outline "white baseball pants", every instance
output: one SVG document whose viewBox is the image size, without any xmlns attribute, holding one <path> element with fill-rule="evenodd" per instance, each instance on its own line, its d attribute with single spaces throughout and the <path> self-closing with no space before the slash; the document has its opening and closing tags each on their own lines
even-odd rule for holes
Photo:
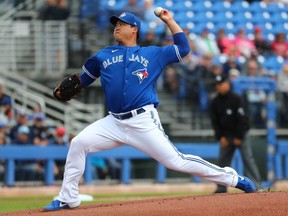
<svg viewBox="0 0 288 216">
<path fill-rule="evenodd" d="M 58 199 L 63 202 L 68 203 L 70 207 L 77 207 L 80 203 L 78 196 L 79 181 L 84 172 L 86 155 L 90 152 L 95 152 L 115 148 L 124 145 L 129 145 L 149 155 L 153 158 L 161 163 L 168 168 L 177 171 L 186 173 L 200 177 L 222 185 L 235 187 L 238 181 L 237 172 L 233 169 L 229 167 L 222 168 L 206 161 L 199 157 L 191 154 L 181 154 L 173 145 L 165 134 L 161 125 L 157 110 L 151 105 L 142 107 L 147 111 L 138 115 L 125 120 L 118 120 L 110 114 L 104 118 L 97 121 L 88 126 L 72 139 L 66 161 L 63 183 Z"/>
</svg>

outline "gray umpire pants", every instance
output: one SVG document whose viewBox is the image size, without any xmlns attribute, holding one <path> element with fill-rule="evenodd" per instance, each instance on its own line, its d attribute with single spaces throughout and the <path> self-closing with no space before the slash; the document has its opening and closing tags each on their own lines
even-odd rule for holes
<svg viewBox="0 0 288 216">
<path fill-rule="evenodd" d="M 233 138 L 231 137 L 227 137 L 229 143 L 227 147 L 223 148 L 223 147 L 220 148 L 220 152 L 218 161 L 218 165 L 221 167 L 230 166 L 234 153 L 237 148 L 239 148 L 242 158 L 246 176 L 252 180 L 255 184 L 257 189 L 261 189 L 260 181 L 261 183 L 261 178 L 258 167 L 257 166 L 252 153 L 252 149 L 250 144 L 251 143 L 247 142 L 246 135 L 243 140 L 243 141 L 239 147 L 234 145 L 233 142 Z M 227 192 L 227 188 L 226 187 L 221 185 L 217 185 L 217 192 Z"/>
</svg>

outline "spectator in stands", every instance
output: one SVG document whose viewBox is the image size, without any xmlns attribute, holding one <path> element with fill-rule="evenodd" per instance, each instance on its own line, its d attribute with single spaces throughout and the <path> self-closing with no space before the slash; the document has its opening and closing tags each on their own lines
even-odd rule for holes
<svg viewBox="0 0 288 216">
<path fill-rule="evenodd" d="M 216 77 L 223 74 L 223 68 L 221 64 L 213 64 L 211 68 L 210 73 L 206 79 L 205 84 L 205 88 L 208 95 L 209 101 L 210 101 L 213 96 L 215 92 L 215 77 Z"/>
<path fill-rule="evenodd" d="M 120 175 L 121 166 L 120 164 L 116 159 L 112 158 L 105 159 L 103 158 L 96 157 L 92 157 L 91 162 L 96 173 L 95 174 L 98 179 L 103 180 L 108 178 L 117 180 L 118 179 L 119 181 Z"/>
<path fill-rule="evenodd" d="M 42 174 L 43 174 L 43 170 L 40 164 L 35 160 L 23 160 L 25 161 L 20 160 L 16 160 L 15 162 L 16 166 L 16 178 L 20 181 L 30 180 L 34 180 L 39 179 Z M 32 144 L 32 142 L 30 134 L 30 130 L 29 126 L 25 125 L 22 125 L 18 128 L 16 140 L 14 144 L 17 145 L 21 146 L 30 145 Z"/>
<path fill-rule="evenodd" d="M 203 56 L 203 57 L 197 66 L 195 70 L 195 71 L 197 74 L 199 78 L 205 79 L 209 77 L 210 76 L 213 64 L 213 57 L 211 55 L 207 54 Z"/>
<path fill-rule="evenodd" d="M 271 44 L 274 54 L 281 56 L 285 59 L 288 59 L 288 42 L 286 40 L 286 36 L 284 32 L 280 32 L 275 35 L 275 39 L 274 40 Z"/>
<path fill-rule="evenodd" d="M 209 36 L 209 29 L 205 28 L 201 31 L 201 33 L 195 40 L 196 49 L 201 56 L 209 55 L 213 57 L 214 56 L 216 56 L 220 54 L 220 51 L 217 44 L 216 40 L 215 40 L 210 37 Z"/>
<path fill-rule="evenodd" d="M 257 128 L 262 128 L 265 126 L 266 110 L 267 96 L 265 91 L 260 89 L 249 89 L 246 91 L 246 95 L 248 104 L 249 117 L 251 121 L 251 125 L 256 127 Z M 256 60 L 252 59 L 250 61 L 249 59 L 247 66 L 248 66 L 247 71 L 247 77 L 251 78 L 260 77 L 261 77 L 262 72 L 260 71 L 259 66 Z"/>
<path fill-rule="evenodd" d="M 10 139 L 7 133 L 7 126 L 6 122 L 0 120 L 0 145 L 5 145 L 10 144 Z"/>
<path fill-rule="evenodd" d="M 142 1 L 134 0 L 128 0 L 127 4 L 124 6 L 123 11 L 125 11 L 131 13 L 132 13 L 142 20 L 144 20 L 144 11 L 143 9 L 144 5 L 140 2 Z"/>
<path fill-rule="evenodd" d="M 32 142 L 33 142 L 34 145 L 41 146 L 45 146 L 49 144 L 48 133 L 48 129 L 46 125 L 45 124 L 45 117 L 41 114 L 43 113 L 34 113 L 33 118 L 33 122 L 31 126 L 31 131 L 33 138 Z"/>
<path fill-rule="evenodd" d="M 165 90 L 169 93 L 173 94 L 173 95 L 177 96 L 177 95 L 179 88 L 179 75 L 178 75 L 176 70 L 174 66 L 170 66 L 165 69 L 164 76 L 163 84 L 164 90 Z"/>
<path fill-rule="evenodd" d="M 17 134 L 15 141 L 14 145 L 15 144 L 20 145 L 31 145 L 32 143 L 30 132 L 30 127 L 27 125 L 22 125 L 18 127 Z"/>
<path fill-rule="evenodd" d="M 143 46 L 152 46 L 157 45 L 155 46 L 159 45 L 159 41 L 155 34 L 155 33 L 151 28 L 150 31 L 149 29 L 145 35 L 145 38 L 141 41 L 140 45 Z"/>
<path fill-rule="evenodd" d="M 258 54 L 261 55 L 267 55 L 272 54 L 272 49 L 271 45 L 263 36 L 262 28 L 258 26 L 257 25 L 254 29 L 254 39 L 253 41 L 256 48 Z"/>
<path fill-rule="evenodd" d="M 53 134 L 52 140 L 51 138 L 50 141 L 49 145 L 64 146 L 68 146 L 68 139 L 65 128 L 60 126 L 58 126 L 55 130 Z M 63 176 L 65 164 L 65 160 L 55 160 L 54 169 L 54 174 L 56 179 L 61 179 Z"/>
<path fill-rule="evenodd" d="M 28 126 L 28 116 L 25 112 L 20 110 L 21 111 L 16 111 L 16 113 L 15 117 L 16 123 L 10 130 L 9 136 L 11 140 L 11 144 L 12 142 L 13 144 L 17 142 L 18 130 L 19 127 L 24 125 Z M 30 135 L 31 137 L 31 134 Z M 32 141 L 31 142 L 32 144 Z"/>
<path fill-rule="evenodd" d="M 237 33 L 234 40 L 233 41 L 234 45 L 237 47 L 241 54 L 243 56 L 248 59 L 253 55 L 256 55 L 257 53 L 256 47 L 255 46 L 253 42 L 254 41 L 252 41 L 246 37 L 246 32 L 244 28 L 240 28 Z"/>
<path fill-rule="evenodd" d="M 165 70 L 162 76 L 163 76 L 163 88 L 166 92 L 170 93 L 175 96 L 177 96 L 179 88 L 180 83 L 179 82 L 179 76 L 174 65 L 172 64 L 165 68 Z M 173 43 L 173 39 L 172 35 L 166 35 L 162 43 L 164 47 L 165 46 Z"/>
<path fill-rule="evenodd" d="M 50 20 L 57 20 L 59 21 L 68 19 L 70 15 L 70 10 L 67 5 L 67 1 L 65 0 L 47 0 L 41 8 L 39 9 L 39 13 L 38 18 L 43 21 Z"/>
<path fill-rule="evenodd" d="M 183 31 L 186 35 L 190 46 L 190 53 L 186 56 L 184 58 L 180 63 L 185 71 L 188 71 L 188 73 L 192 74 L 196 67 L 202 60 L 202 58 L 196 48 L 196 46 L 194 42 L 191 38 L 190 36 L 190 32 L 188 28 L 184 28 Z"/>
<path fill-rule="evenodd" d="M 13 112 L 12 101 L 11 97 L 6 94 L 5 92 L 5 88 L 3 84 L 0 84 L 0 100 L 1 118 L 6 121 L 8 122 L 6 123 L 10 123 L 10 121 L 12 121 L 13 116 Z"/>
<path fill-rule="evenodd" d="M 53 138 L 49 141 L 50 145 L 54 145 L 67 146 L 68 144 L 68 139 L 65 128 L 60 126 L 58 126 L 55 130 L 54 134 L 53 132 Z"/>
<path fill-rule="evenodd" d="M 106 163 L 105 159 L 97 157 L 92 157 L 91 159 L 91 163 L 93 167 L 94 168 L 96 173 L 95 173 L 97 178 L 101 180 L 105 179 L 109 176 L 109 172 L 107 163 Z"/>
<path fill-rule="evenodd" d="M 235 69 L 236 69 L 240 72 L 242 71 L 242 67 L 241 66 L 237 61 L 237 57 L 236 57 L 233 55 L 228 55 L 227 57 L 227 61 L 222 65 L 223 69 L 223 74 L 227 76 L 229 75 L 230 70 Z"/>
<path fill-rule="evenodd" d="M 221 28 L 217 31 L 217 35 L 216 39 L 217 45 L 221 53 L 226 54 L 230 54 L 231 50 L 233 49 L 235 45 L 234 46 L 233 41 L 226 36 L 226 32 L 225 29 Z"/>
<path fill-rule="evenodd" d="M 7 145 L 8 143 L 6 133 L 6 123 L 1 121 L 0 122 L 0 146 Z M 0 181 L 3 181 L 4 177 L 5 165 L 5 161 L 0 159 Z"/>
<path fill-rule="evenodd" d="M 46 116 L 46 115 L 43 111 L 40 103 L 36 102 L 33 107 L 33 110 L 31 115 L 29 115 L 29 121 L 30 121 L 34 122 L 33 121 L 36 115 L 37 116 L 38 116 L 45 120 Z"/>
<path fill-rule="evenodd" d="M 250 144 L 246 140 L 246 135 L 249 128 L 249 122 L 248 117 L 245 110 L 244 102 L 239 95 L 235 94 L 231 91 L 231 85 L 229 80 L 227 76 L 221 75 L 215 76 L 215 84 L 217 95 L 212 101 L 210 107 L 210 114 L 212 126 L 214 130 L 216 140 L 219 141 L 220 146 L 220 150 L 219 159 L 218 165 L 223 167 L 230 166 L 235 150 L 238 149 L 240 150 L 246 173 L 255 183 L 256 187 L 260 188 L 261 177 L 257 166 L 255 162 L 252 154 L 252 150 Z M 218 185 L 215 193 L 227 193 L 227 188 L 223 186 Z"/>
<path fill-rule="evenodd" d="M 229 72 L 228 78 L 231 83 L 234 79 L 236 79 L 240 76 L 240 72 L 236 69 L 231 69 Z"/>
<path fill-rule="evenodd" d="M 205 98 L 207 99 L 207 91 L 206 86 L 210 81 L 211 77 L 213 73 L 212 71 L 214 68 L 213 60 L 212 56 L 207 54 L 203 56 L 200 61 L 196 66 L 189 77 L 190 81 L 187 85 L 187 98 L 193 105 L 196 110 L 203 110 L 203 108 L 201 102 L 206 101 L 208 100 L 202 100 Z"/>
<path fill-rule="evenodd" d="M 287 110 L 288 104 L 288 63 L 285 63 L 282 67 L 282 68 L 278 76 L 278 89 L 280 93 L 281 102 L 280 103 L 280 117 L 279 115 L 280 124 L 281 126 L 288 127 L 288 114 Z"/>
<path fill-rule="evenodd" d="M 156 16 L 155 17 L 154 10 L 157 8 L 154 5 L 154 0 L 144 0 L 144 19 L 143 21 L 152 24 L 150 25 L 154 25 L 154 28 L 163 28 L 163 30 L 165 30 L 165 26 L 163 22 Z"/>
</svg>

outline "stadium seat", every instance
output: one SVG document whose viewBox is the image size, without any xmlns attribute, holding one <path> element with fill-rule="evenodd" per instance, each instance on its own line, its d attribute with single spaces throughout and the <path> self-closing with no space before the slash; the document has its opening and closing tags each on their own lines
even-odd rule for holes
<svg viewBox="0 0 288 216">
<path fill-rule="evenodd" d="M 123 11 L 122 10 L 126 4 L 127 4 L 128 0 L 109 0 L 107 1 L 100 1 L 103 6 L 108 10 L 113 11 L 116 13 L 121 12 L 119 11 Z"/>
<path fill-rule="evenodd" d="M 253 1 L 255 2 L 250 3 L 250 5 L 247 9 L 251 12 L 253 13 L 257 13 L 266 11 L 270 11 L 269 10 L 268 8 L 270 7 L 269 4 L 266 3 L 261 1 L 262 2 Z"/>
<path fill-rule="evenodd" d="M 231 20 L 235 26 L 236 25 L 242 24 L 242 25 L 248 22 L 253 22 L 253 14 L 251 12 L 247 11 L 243 13 L 241 13 L 241 12 L 233 14 L 233 18 L 232 16 Z"/>
<path fill-rule="evenodd" d="M 223 28 L 226 32 L 228 34 L 236 34 L 237 30 L 238 32 L 238 27 L 231 22 L 229 22 L 222 24 L 218 24 L 217 26 L 218 30 L 219 28 Z"/>
<path fill-rule="evenodd" d="M 263 12 L 255 13 L 253 17 L 253 22 L 256 23 L 271 22 L 271 17 L 272 17 L 269 12 L 265 11 Z"/>
<path fill-rule="evenodd" d="M 232 12 L 230 11 L 220 11 L 222 12 L 217 12 L 213 18 L 214 23 L 219 24 L 224 24 L 228 22 L 233 22 L 234 18 L 234 16 Z"/>
<path fill-rule="evenodd" d="M 161 5 L 163 7 L 171 11 L 174 11 L 174 7 L 175 3 L 173 2 L 176 2 L 171 0 L 167 0 L 165 1 L 163 6 Z"/>
<path fill-rule="evenodd" d="M 279 22 L 279 23 L 274 25 L 273 27 L 274 33 L 282 32 L 287 33 L 288 31 L 288 22 L 282 23 L 283 22 Z"/>
<path fill-rule="evenodd" d="M 228 58 L 227 59 L 227 55 L 223 54 L 213 57 L 213 64 L 220 65 L 221 63 L 221 65 L 225 63 L 226 63 Z"/>
<path fill-rule="evenodd" d="M 231 11 L 232 7 L 232 4 L 230 2 L 224 1 L 215 1 L 213 4 L 213 8 L 211 8 L 215 11 L 221 12 L 222 11 Z"/>
<path fill-rule="evenodd" d="M 288 16 L 287 12 L 279 12 L 277 13 L 272 13 L 271 16 L 270 21 L 276 24 L 281 23 L 279 22 L 284 22 L 288 23 Z"/>
<path fill-rule="evenodd" d="M 272 55 L 265 57 L 263 62 L 262 65 L 266 70 L 271 71 L 272 71 L 276 74 L 278 74 L 279 73 L 284 62 L 284 61 L 283 57 L 275 55 Z"/>
<path fill-rule="evenodd" d="M 194 5 L 195 4 L 191 1 L 189 0 L 185 0 L 183 1 L 177 1 L 174 6 L 173 9 L 175 12 L 192 11 L 193 11 Z"/>
<path fill-rule="evenodd" d="M 208 10 L 211 10 L 209 11 L 213 10 L 213 6 L 214 7 L 212 2 L 210 1 L 196 1 L 191 9 L 194 11 L 199 12 L 204 12 Z"/>
<path fill-rule="evenodd" d="M 192 21 L 194 22 L 196 18 L 195 17 L 195 13 L 191 11 L 188 11 L 184 12 L 179 12 L 175 13 L 174 17 L 176 21 L 181 22 L 179 23 L 183 22 Z"/>
<path fill-rule="evenodd" d="M 288 12 L 287 8 L 288 7 L 283 4 L 284 3 L 278 2 L 279 3 L 274 2 L 271 2 L 267 8 L 265 10 L 269 11 L 271 13 L 277 13 L 286 12 L 286 13 Z"/>
<path fill-rule="evenodd" d="M 206 11 L 204 12 L 200 12 L 195 14 L 194 19 L 193 17 L 194 22 L 198 23 L 203 22 L 213 22 L 214 20 L 215 15 L 214 14 L 212 11 Z"/>
<path fill-rule="evenodd" d="M 249 2 L 245 1 L 233 1 L 232 3 L 232 7 L 230 9 L 231 12 L 236 13 L 243 13 L 247 11 L 250 5 Z"/>
</svg>

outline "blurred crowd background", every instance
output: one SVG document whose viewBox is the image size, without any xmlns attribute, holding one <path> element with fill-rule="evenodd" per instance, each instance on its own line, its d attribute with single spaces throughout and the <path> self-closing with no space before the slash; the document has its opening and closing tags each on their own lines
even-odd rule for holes
<svg viewBox="0 0 288 216">
<path fill-rule="evenodd" d="M 16 25 L 13 31 L 18 37 L 26 37 L 32 33 L 23 36 L 24 23 L 40 22 L 42 26 L 49 22 L 64 23 L 65 40 L 51 49 L 51 62 L 47 61 L 38 67 L 25 69 L 21 68 L 22 63 L 10 56 L 0 64 L 0 68 L 8 70 L 44 85 L 52 89 L 57 82 L 68 73 L 75 72 L 81 72 L 82 65 L 87 58 L 101 48 L 114 43 L 112 36 L 113 27 L 109 22 L 110 15 L 118 15 L 124 11 L 134 13 L 142 20 L 141 35 L 138 45 L 145 46 L 163 46 L 173 43 L 173 39 L 160 19 L 154 15 L 154 8 L 161 6 L 173 12 L 175 19 L 187 34 L 192 52 L 180 63 L 168 66 L 160 77 L 157 87 L 159 91 L 160 99 L 164 104 L 158 108 L 173 120 L 175 126 L 177 121 L 181 127 L 190 127 L 192 131 L 211 130 L 211 125 L 207 114 L 210 100 L 215 94 L 214 77 L 220 74 L 225 74 L 231 81 L 240 77 L 268 77 L 275 80 L 277 88 L 276 95 L 277 112 L 276 119 L 277 128 L 288 129 L 288 0 L 252 0 L 248 1 L 236 0 L 107 0 L 26 0 L 0 0 L 0 23 L 7 21 Z M 19 145 L 31 144 L 39 146 L 54 145 L 68 145 L 73 134 L 65 128 L 65 122 L 50 124 L 45 121 L 49 116 L 44 108 L 40 103 L 30 104 L 30 111 L 14 106 L 15 99 L 5 91 L 5 79 L 0 87 L 0 145 L 14 144 Z M 258 129 L 266 129 L 267 107 L 267 93 L 263 90 L 247 90 L 243 96 L 249 113 L 251 128 Z M 42 173 L 44 161 L 28 161 L 18 163 L 17 179 L 26 178 L 32 175 L 23 175 L 22 171 L 31 170 L 35 173 Z M 101 90 L 97 84 L 79 96 L 78 100 L 84 103 L 105 103 L 101 99 Z M 118 169 L 120 165 L 115 161 L 99 161 L 95 159 L 94 164 L 104 179 L 108 174 L 107 164 L 111 164 Z M 62 176 L 64 161 L 55 161 L 55 176 Z M 35 59 L 44 59 L 43 54 L 33 50 Z M 52 36 L 57 35 L 57 31 L 52 33 L 50 40 L 54 43 L 60 42 Z M 173 110 L 168 110 L 163 107 L 170 107 L 171 100 L 175 106 Z M 26 52 L 17 51 L 24 59 Z M 2 50 L 1 56 L 9 55 Z M 13 62 L 14 67 L 10 64 L 4 65 L 9 61 Z M 41 40 L 49 37 L 43 34 Z M 6 29 L 2 25 L 0 33 Z M 0 171 L 4 171 L 4 166 L 0 166 Z M 21 29 L 17 29 L 19 22 Z M 119 172 L 113 178 L 119 176 Z"/>
</svg>

